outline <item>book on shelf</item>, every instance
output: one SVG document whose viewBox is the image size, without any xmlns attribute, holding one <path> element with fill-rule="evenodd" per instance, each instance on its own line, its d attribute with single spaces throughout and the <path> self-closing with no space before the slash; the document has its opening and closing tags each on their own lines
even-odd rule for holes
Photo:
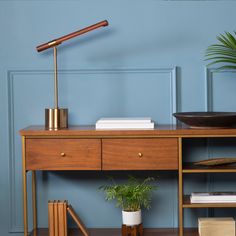
<svg viewBox="0 0 236 236">
<path fill-rule="evenodd" d="M 96 123 L 96 129 L 154 129 L 154 122 L 152 122 L 151 118 L 140 118 L 136 117 L 138 118 L 133 117 L 135 118 L 103 118 L 99 119 Z"/>
<path fill-rule="evenodd" d="M 236 203 L 236 192 L 198 192 L 200 193 L 195 192 L 197 193 L 192 193 L 190 197 L 190 202 L 193 203 Z"/>
<path fill-rule="evenodd" d="M 96 129 L 154 129 L 154 123 L 152 122 L 147 124 L 143 123 L 128 123 L 130 124 L 126 123 L 120 124 L 121 123 L 105 124 L 96 124 Z"/>
<path fill-rule="evenodd" d="M 106 123 L 104 124 L 110 123 L 108 124 L 117 123 L 151 123 L 152 121 L 150 117 L 132 117 L 134 118 L 130 117 L 115 117 L 111 118 L 101 118 L 95 123 Z"/>
<path fill-rule="evenodd" d="M 198 228 L 199 236 L 235 236 L 235 220 L 231 217 L 211 217 L 207 218 L 199 218 L 198 221 Z"/>
</svg>

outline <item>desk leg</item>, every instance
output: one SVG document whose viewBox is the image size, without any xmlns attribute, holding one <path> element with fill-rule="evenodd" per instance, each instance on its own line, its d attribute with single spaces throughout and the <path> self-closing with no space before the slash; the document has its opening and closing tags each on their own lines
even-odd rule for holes
<svg viewBox="0 0 236 236">
<path fill-rule="evenodd" d="M 32 171 L 32 201 L 33 217 L 33 226 L 34 232 L 36 232 L 37 226 L 37 208 L 36 204 L 37 206 L 36 195 L 36 172 L 34 171 Z"/>
<path fill-rule="evenodd" d="M 25 138 L 23 135 L 22 140 L 22 171 L 23 189 L 23 207 L 24 225 L 24 236 L 27 236 L 28 234 L 28 217 L 27 200 L 27 175 L 25 159 Z"/>
<path fill-rule="evenodd" d="M 178 177 L 178 194 L 179 204 L 178 208 L 179 212 L 179 236 L 183 236 L 183 181 L 182 164 L 182 138 L 179 138 L 178 143 L 179 141 L 179 146 L 178 144 L 179 150 L 179 165 L 178 170 L 179 168 Z"/>
</svg>

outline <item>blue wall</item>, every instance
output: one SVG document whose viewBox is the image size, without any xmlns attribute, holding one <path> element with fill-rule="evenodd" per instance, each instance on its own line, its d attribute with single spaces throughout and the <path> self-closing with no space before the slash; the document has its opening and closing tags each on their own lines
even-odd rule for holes
<svg viewBox="0 0 236 236">
<path fill-rule="evenodd" d="M 53 106 L 53 64 L 52 51 L 37 53 L 34 46 L 105 19 L 109 20 L 110 26 L 72 40 L 59 47 L 58 53 L 60 106 L 70 107 L 70 124 L 94 124 L 97 119 L 103 116 L 151 116 L 159 124 L 174 123 L 171 114 L 176 111 L 219 110 L 235 111 L 236 89 L 235 73 L 229 71 L 217 72 L 213 69 L 205 70 L 204 51 L 207 46 L 215 42 L 216 35 L 225 31 L 235 31 L 236 13 L 236 1 L 157 1 L 151 0 L 143 1 L 137 0 L 123 1 L 108 0 L 92 1 L 53 0 L 43 1 L 6 1 L 0 0 L 0 109 L 1 113 L 0 134 L 0 162 L 0 207 L 0 234 L 5 236 L 22 231 L 21 154 L 21 143 L 18 131 L 28 125 L 43 124 L 44 108 Z M 38 192 L 39 226 L 47 226 L 47 199 L 68 199 L 79 213 L 88 227 L 120 227 L 120 210 L 115 208 L 114 204 L 105 202 L 102 194 L 97 192 L 97 188 L 106 181 L 106 176 L 111 175 L 122 181 L 124 177 L 122 173 L 85 172 L 81 173 L 51 172 L 47 173 L 38 173 Z M 138 176 L 152 175 L 158 177 L 159 188 L 155 195 L 152 209 L 144 214 L 144 223 L 146 227 L 177 227 L 177 173 L 148 172 L 142 173 L 136 172 Z M 197 140 L 193 142 L 185 141 L 185 158 L 194 160 L 219 155 L 231 156 L 236 152 L 234 145 L 235 140 L 230 139 L 225 142 L 217 140 Z M 235 188 L 232 176 L 226 176 L 227 186 L 220 176 L 193 176 L 187 180 L 186 191 L 210 189 Z M 194 226 L 198 215 L 211 214 L 212 211 L 199 210 L 186 212 L 186 226 Z M 223 214 L 217 210 L 215 214 Z"/>
</svg>

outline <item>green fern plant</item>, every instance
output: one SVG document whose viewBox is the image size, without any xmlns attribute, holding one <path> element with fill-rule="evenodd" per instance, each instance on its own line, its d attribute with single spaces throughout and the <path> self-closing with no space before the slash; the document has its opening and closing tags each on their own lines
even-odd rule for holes
<svg viewBox="0 0 236 236">
<path fill-rule="evenodd" d="M 236 70 L 236 40 L 235 35 L 236 37 L 236 32 L 234 32 L 235 36 L 229 32 L 225 32 L 225 34 L 220 34 L 217 38 L 218 42 L 220 43 L 211 45 L 207 48 L 205 56 L 206 56 L 206 60 L 210 60 L 213 61 L 207 65 L 209 66 L 215 64 L 220 64 L 219 70 L 226 69 L 231 69 Z"/>
<path fill-rule="evenodd" d="M 151 205 L 151 193 L 158 188 L 150 183 L 154 181 L 154 178 L 150 177 L 147 178 L 142 181 L 140 181 L 134 177 L 133 176 L 129 176 L 127 183 L 121 184 L 117 184 L 112 178 L 112 184 L 99 187 L 100 190 L 104 191 L 105 195 L 105 199 L 108 201 L 112 200 L 116 200 L 116 207 L 120 207 L 125 211 L 137 211 L 141 209 L 142 208 L 149 209 Z"/>
</svg>

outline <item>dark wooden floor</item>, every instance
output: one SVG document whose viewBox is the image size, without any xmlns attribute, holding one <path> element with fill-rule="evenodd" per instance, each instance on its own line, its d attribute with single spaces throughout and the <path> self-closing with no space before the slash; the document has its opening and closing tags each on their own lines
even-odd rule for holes
<svg viewBox="0 0 236 236">
<path fill-rule="evenodd" d="M 144 233 L 143 236 L 178 236 L 178 229 L 144 229 Z M 89 229 L 90 236 L 121 236 L 121 229 Z M 39 229 L 32 232 L 31 232 L 30 236 L 49 236 L 48 229 Z M 198 236 L 197 230 L 195 229 L 186 229 L 184 235 L 185 236 Z M 75 229 L 71 230 L 69 230 L 68 236 L 82 236 L 82 233 Z"/>
</svg>

